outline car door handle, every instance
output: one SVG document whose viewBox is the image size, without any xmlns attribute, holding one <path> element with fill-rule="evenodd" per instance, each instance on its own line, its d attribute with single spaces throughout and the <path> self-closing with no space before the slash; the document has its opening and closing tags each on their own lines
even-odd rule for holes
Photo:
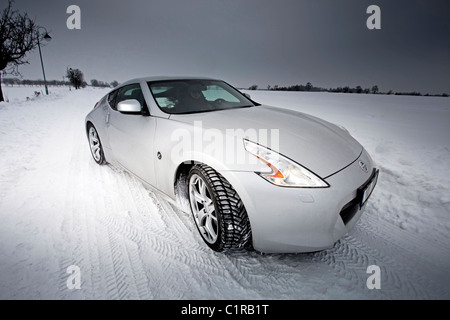
<svg viewBox="0 0 450 320">
<path fill-rule="evenodd" d="M 110 115 L 111 114 L 107 113 L 106 118 L 106 124 L 109 125 Z"/>
</svg>

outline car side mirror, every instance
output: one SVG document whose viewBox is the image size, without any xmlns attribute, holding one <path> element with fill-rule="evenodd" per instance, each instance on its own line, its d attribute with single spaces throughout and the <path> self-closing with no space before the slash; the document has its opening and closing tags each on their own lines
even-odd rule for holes
<svg viewBox="0 0 450 320">
<path fill-rule="evenodd" d="M 117 111 L 118 111 L 125 114 L 141 114 L 142 112 L 142 106 L 138 100 L 134 99 L 130 99 L 119 102 L 117 106 Z"/>
<path fill-rule="evenodd" d="M 243 95 L 247 98 L 251 100 L 251 96 L 247 93 L 243 93 Z"/>
</svg>

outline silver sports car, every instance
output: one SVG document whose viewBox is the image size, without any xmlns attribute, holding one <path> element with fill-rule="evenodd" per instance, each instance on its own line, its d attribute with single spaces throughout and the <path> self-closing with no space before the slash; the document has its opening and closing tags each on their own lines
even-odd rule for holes
<svg viewBox="0 0 450 320">
<path fill-rule="evenodd" d="M 145 185 L 163 193 L 184 208 L 191 211 L 198 230 L 205 243 L 215 251 L 238 248 L 251 248 L 263 252 L 309 252 L 329 248 L 353 227 L 361 215 L 377 181 L 378 171 L 368 153 L 344 128 L 303 113 L 258 104 L 247 95 L 220 80 L 201 78 L 186 78 L 151 77 L 131 80 L 115 88 L 100 100 L 86 117 L 85 126 L 93 159 L 99 164 L 110 164 L 123 168 L 141 180 Z"/>
</svg>

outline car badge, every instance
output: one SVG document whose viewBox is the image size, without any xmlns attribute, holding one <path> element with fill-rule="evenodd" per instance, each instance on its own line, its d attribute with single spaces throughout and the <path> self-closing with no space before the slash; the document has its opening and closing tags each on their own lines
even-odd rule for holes
<svg viewBox="0 0 450 320">
<path fill-rule="evenodd" d="M 367 165 L 362 161 L 359 161 L 359 165 L 362 170 L 367 173 L 368 171 Z"/>
</svg>

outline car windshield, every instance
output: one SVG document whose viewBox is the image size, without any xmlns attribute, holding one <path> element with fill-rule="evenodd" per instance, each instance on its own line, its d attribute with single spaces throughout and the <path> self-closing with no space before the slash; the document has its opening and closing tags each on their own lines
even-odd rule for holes
<svg viewBox="0 0 450 320">
<path fill-rule="evenodd" d="M 152 81 L 147 83 L 153 96 L 159 107 L 163 112 L 171 114 L 181 114 L 205 112 L 236 108 L 251 107 L 255 106 L 256 104 L 240 92 L 223 81 L 213 80 L 167 80 L 163 81 Z"/>
</svg>

